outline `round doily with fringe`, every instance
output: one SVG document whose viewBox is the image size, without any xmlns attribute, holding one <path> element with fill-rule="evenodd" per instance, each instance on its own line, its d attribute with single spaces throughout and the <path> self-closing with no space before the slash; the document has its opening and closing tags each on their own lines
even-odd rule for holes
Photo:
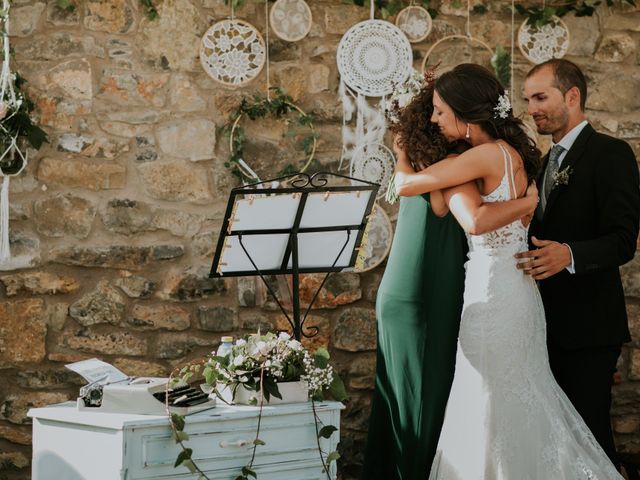
<svg viewBox="0 0 640 480">
<path fill-rule="evenodd" d="M 389 254 L 393 238 L 393 228 L 390 220 L 386 212 L 378 205 L 376 205 L 367 225 L 366 236 L 366 241 L 364 242 L 361 261 L 356 263 L 356 272 L 365 272 L 373 269 L 380 265 Z"/>
<path fill-rule="evenodd" d="M 432 28 L 432 18 L 427 9 L 420 6 L 409 6 L 400 11 L 397 16 L 395 23 L 405 34 L 411 43 L 415 43 L 420 42 L 428 36 Z"/>
<path fill-rule="evenodd" d="M 386 21 L 378 20 L 368 20 L 359 23 L 350 28 L 344 35 L 339 44 L 337 52 L 337 63 L 339 72 L 343 80 L 351 89 L 363 95 L 374 97 L 380 97 L 392 93 L 394 86 L 405 81 L 411 72 L 413 59 L 411 46 L 405 34 L 396 26 Z"/>
<path fill-rule="evenodd" d="M 240 20 L 222 20 L 209 28 L 202 38 L 200 49 L 200 58 L 202 66 L 212 79 L 225 85 L 236 86 L 244 85 L 259 75 L 265 63 L 266 55 L 265 43 L 258 30 L 250 23 Z"/>
<path fill-rule="evenodd" d="M 350 176 L 357 179 L 361 179 L 370 182 L 378 183 L 380 187 L 377 194 L 377 198 L 382 198 L 385 194 L 395 169 L 395 158 L 391 150 L 382 143 L 372 143 L 363 145 L 356 149 L 351 160 L 350 171 Z"/>
<path fill-rule="evenodd" d="M 312 24 L 312 13 L 307 3 L 303 0 L 277 0 L 271 9 L 270 14 L 270 24 L 273 30 L 278 37 L 286 41 L 293 42 L 298 41 L 305 37 L 310 31 Z"/>
<path fill-rule="evenodd" d="M 526 19 L 521 25 L 518 32 L 518 42 L 519 48 L 524 56 L 533 63 L 538 64 L 553 58 L 562 58 L 568 51 L 570 39 L 570 34 L 567 25 L 559 17 L 553 16 L 551 22 L 540 27 L 528 24 Z"/>
</svg>

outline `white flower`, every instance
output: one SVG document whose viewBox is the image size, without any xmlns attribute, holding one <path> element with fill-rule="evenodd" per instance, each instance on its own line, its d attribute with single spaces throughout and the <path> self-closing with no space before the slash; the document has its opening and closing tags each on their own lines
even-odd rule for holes
<svg viewBox="0 0 640 480">
<path fill-rule="evenodd" d="M 233 359 L 233 363 L 235 366 L 239 366 L 243 364 L 245 360 L 245 357 L 242 355 L 238 355 Z"/>
<path fill-rule="evenodd" d="M 241 376 L 239 379 L 239 380 L 241 383 L 245 383 L 249 380 L 247 376 Z"/>
<path fill-rule="evenodd" d="M 500 118 L 504 119 L 508 117 L 512 107 L 506 91 L 498 97 L 498 102 L 496 106 L 494 106 L 494 118 Z"/>
<path fill-rule="evenodd" d="M 289 334 L 285 332 L 281 332 L 278 336 L 278 339 L 281 340 L 286 341 L 290 339 L 291 338 Z"/>
<path fill-rule="evenodd" d="M 295 340 L 293 340 L 289 342 L 289 347 L 293 350 L 298 351 L 303 349 L 302 345 L 299 341 Z"/>
<path fill-rule="evenodd" d="M 236 346 L 243 346 L 247 344 L 246 340 L 242 339 L 237 339 L 235 343 Z"/>
</svg>

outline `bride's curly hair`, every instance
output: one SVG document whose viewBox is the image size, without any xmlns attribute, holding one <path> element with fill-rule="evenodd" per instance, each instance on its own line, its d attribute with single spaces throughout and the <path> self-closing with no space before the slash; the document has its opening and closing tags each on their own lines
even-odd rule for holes
<svg viewBox="0 0 640 480">
<path fill-rule="evenodd" d="M 445 158 L 450 149 L 446 139 L 441 133 L 437 125 L 430 121 L 433 111 L 433 99 L 434 87 L 433 83 L 427 83 L 413 98 L 409 104 L 402 108 L 395 104 L 392 108 L 396 122 L 388 115 L 389 122 L 388 130 L 397 136 L 397 142 L 406 152 L 409 159 L 413 162 L 420 160 L 427 166 Z"/>
<path fill-rule="evenodd" d="M 451 70 L 442 74 L 435 82 L 434 87 L 439 96 L 453 111 L 457 118 L 466 123 L 478 124 L 488 135 L 495 139 L 503 139 L 517 151 L 522 158 L 529 181 L 535 180 L 542 166 L 541 153 L 534 142 L 525 131 L 523 122 L 514 116 L 511 108 L 504 112 L 504 117 L 499 116 L 496 109 L 502 96 L 506 95 L 506 91 L 494 74 L 483 66 L 468 63 L 458 65 Z"/>
</svg>

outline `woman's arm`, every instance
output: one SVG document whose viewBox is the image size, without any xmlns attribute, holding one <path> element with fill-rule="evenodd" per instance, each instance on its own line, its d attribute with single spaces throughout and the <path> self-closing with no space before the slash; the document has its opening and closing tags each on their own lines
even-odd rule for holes
<svg viewBox="0 0 640 480">
<path fill-rule="evenodd" d="M 414 172 L 397 169 L 395 182 L 397 194 L 401 196 L 413 196 L 466 183 L 470 181 L 495 174 L 493 170 L 494 164 L 486 160 L 497 154 L 497 146 L 490 144 L 483 144 L 466 151 L 455 158 L 448 158 L 440 161 L 419 172 Z M 402 157 L 406 158 L 406 153 L 394 146 L 400 162 Z"/>
<path fill-rule="evenodd" d="M 474 235 L 480 235 L 497 229 L 524 217 L 528 217 L 528 222 L 538 203 L 538 192 L 534 182 L 528 189 L 526 196 L 519 199 L 503 202 L 483 203 L 477 184 L 473 182 L 468 182 L 462 185 L 444 190 L 444 198 L 451 211 L 463 229 L 468 233 Z"/>
</svg>

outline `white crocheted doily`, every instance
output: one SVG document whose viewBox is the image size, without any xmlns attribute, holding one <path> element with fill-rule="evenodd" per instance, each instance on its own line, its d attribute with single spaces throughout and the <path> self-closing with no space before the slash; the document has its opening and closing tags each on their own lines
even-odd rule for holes
<svg viewBox="0 0 640 480">
<path fill-rule="evenodd" d="M 411 43 L 416 43 L 425 39 L 429 34 L 432 28 L 432 19 L 430 14 L 425 8 L 418 6 L 409 6 L 400 11 L 397 16 L 395 23 L 405 34 Z"/>
<path fill-rule="evenodd" d="M 363 246 L 363 261 L 358 265 L 357 272 L 363 272 L 372 270 L 382 263 L 389 253 L 393 238 L 393 228 L 387 213 L 378 205 L 376 205 L 367 225 L 367 229 L 366 240 Z"/>
<path fill-rule="evenodd" d="M 411 72 L 413 58 L 411 46 L 405 34 L 396 26 L 386 21 L 378 20 L 368 20 L 359 23 L 350 28 L 341 39 L 337 52 L 337 61 L 338 69 L 343 80 L 351 89 L 363 95 L 374 97 L 380 97 L 392 93 L 394 85 L 404 82 Z"/>
<path fill-rule="evenodd" d="M 378 183 L 380 187 L 377 194 L 377 198 L 382 198 L 385 194 L 395 168 L 395 158 L 391 150 L 381 143 L 370 143 L 357 148 L 352 157 L 350 168 L 350 176 L 357 179 L 361 179 L 370 182 Z"/>
<path fill-rule="evenodd" d="M 565 23 L 555 15 L 551 22 L 540 27 L 528 24 L 526 19 L 519 28 L 518 37 L 518 41 L 519 47 L 523 55 L 531 62 L 538 64 L 553 58 L 560 58 L 564 56 L 568 50 L 570 38 L 569 30 Z"/>
<path fill-rule="evenodd" d="M 312 24 L 312 13 L 307 3 L 303 0 L 277 0 L 271 9 L 270 14 L 270 25 L 277 36 L 282 39 L 291 42 L 298 41 L 305 37 L 310 31 Z"/>
<path fill-rule="evenodd" d="M 265 44 L 263 38 L 254 26 L 244 21 L 235 19 L 220 21 L 209 28 L 202 38 L 200 52 L 201 63 L 204 69 L 214 80 L 223 84 L 237 86 L 245 84 L 258 76 L 265 63 Z"/>
</svg>

